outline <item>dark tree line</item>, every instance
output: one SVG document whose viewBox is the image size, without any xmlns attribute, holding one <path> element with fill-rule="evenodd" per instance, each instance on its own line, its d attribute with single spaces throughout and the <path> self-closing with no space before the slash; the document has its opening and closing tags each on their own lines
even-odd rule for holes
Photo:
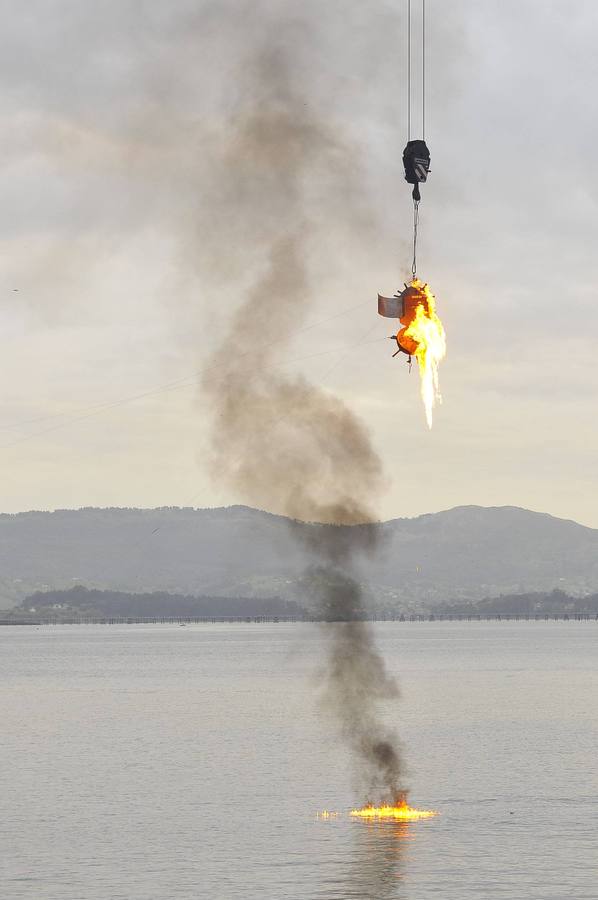
<svg viewBox="0 0 598 900">
<path fill-rule="evenodd" d="M 535 592 L 505 595 L 476 601 L 456 602 L 439 605 L 433 610 L 437 614 L 441 614 L 493 616 L 498 615 L 560 615 L 564 614 L 581 615 L 598 615 L 598 593 L 579 597 L 572 596 L 558 589 L 548 592 Z"/>
<path fill-rule="evenodd" d="M 213 616 L 236 617 L 291 617 L 299 619 L 311 618 L 309 611 L 294 600 L 285 600 L 279 597 L 238 597 L 178 594 L 161 591 L 138 593 L 93 589 L 79 585 L 67 590 L 53 590 L 33 593 L 11 612 L 16 615 L 30 614 L 33 610 L 37 616 L 59 618 L 66 617 L 70 614 L 102 618 L 135 617 L 209 617 Z M 491 617 L 495 616 L 598 615 L 598 594 L 576 597 L 557 589 L 549 592 L 535 592 L 505 595 L 474 601 L 462 601 L 439 604 L 428 611 L 436 615 L 447 615 Z M 400 616 L 404 609 L 386 609 L 386 614 Z"/>
<path fill-rule="evenodd" d="M 172 594 L 162 591 L 147 593 L 132 593 L 107 590 L 91 589 L 78 585 L 70 589 L 37 592 L 27 597 L 15 612 L 25 613 L 34 610 L 38 613 L 54 613 L 61 610 L 79 614 L 103 617 L 156 617 L 231 616 L 277 616 L 303 618 L 304 609 L 294 601 L 286 601 L 279 597 L 259 598 Z"/>
</svg>

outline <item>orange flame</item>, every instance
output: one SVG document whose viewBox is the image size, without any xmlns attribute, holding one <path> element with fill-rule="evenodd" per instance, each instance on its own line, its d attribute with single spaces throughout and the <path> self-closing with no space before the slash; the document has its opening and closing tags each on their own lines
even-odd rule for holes
<svg viewBox="0 0 598 900">
<path fill-rule="evenodd" d="M 394 805 L 386 804 L 379 807 L 374 807 L 371 803 L 360 809 L 353 809 L 350 813 L 351 816 L 365 819 L 390 819 L 406 821 L 413 821 L 421 819 L 430 818 L 438 815 L 438 811 L 428 810 L 420 810 L 410 807 L 405 799 L 401 799 Z"/>
<path fill-rule="evenodd" d="M 435 298 L 429 287 L 416 278 L 411 283 L 410 287 L 420 294 L 414 314 L 409 323 L 399 334 L 397 340 L 406 344 L 416 357 L 420 373 L 421 387 L 421 394 L 424 405 L 428 427 L 432 427 L 434 405 L 442 400 L 439 390 L 438 366 L 446 354 L 446 338 L 444 328 L 436 312 L 436 303 Z"/>
</svg>

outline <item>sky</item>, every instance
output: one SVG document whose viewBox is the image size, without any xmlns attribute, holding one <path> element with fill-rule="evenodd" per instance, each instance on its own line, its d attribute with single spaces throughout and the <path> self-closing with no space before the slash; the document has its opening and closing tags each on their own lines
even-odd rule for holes
<svg viewBox="0 0 598 900">
<path fill-rule="evenodd" d="M 409 273 L 412 207 L 400 160 L 407 133 L 406 0 L 275 2 L 271 0 L 143 0 L 33 0 L 20 6 L 0 1 L 0 108 L 3 136 L 0 173 L 0 386 L 0 512 L 92 506 L 220 506 L 244 501 L 213 479 L 206 461 L 209 412 L 199 382 L 232 317 L 262 271 L 269 245 L 288 224 L 285 197 L 262 165 L 254 172 L 235 151 L 236 124 L 248 109 L 260 108 L 254 71 L 266 48 L 283 58 L 290 92 L 309 120 L 333 135 L 343 153 L 315 154 L 300 189 L 311 303 L 279 364 L 335 394 L 365 423 L 384 465 L 386 484 L 379 517 L 412 516 L 465 504 L 523 506 L 598 527 L 596 460 L 598 445 L 597 391 L 598 167 L 594 98 L 598 81 L 598 9 L 594 3 L 427 1 L 426 139 L 432 155 L 432 175 L 422 190 L 418 274 L 433 287 L 449 347 L 439 375 L 443 400 L 429 432 L 420 400 L 417 372 L 391 356 L 392 324 L 376 315 L 376 293 L 393 293 Z M 227 379 L 222 364 L 212 377 Z"/>
</svg>

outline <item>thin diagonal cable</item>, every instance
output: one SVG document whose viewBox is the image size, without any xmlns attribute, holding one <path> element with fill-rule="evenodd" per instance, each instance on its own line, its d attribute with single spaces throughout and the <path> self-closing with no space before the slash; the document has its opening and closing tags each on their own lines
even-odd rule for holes
<svg viewBox="0 0 598 900">
<path fill-rule="evenodd" d="M 89 411 L 65 421 L 20 437 L 0 446 L 0 450 L 8 449 L 36 438 L 73 425 L 79 422 L 124 405 L 133 400 L 164 393 L 198 386 L 203 373 L 199 373 L 192 379 L 187 379 L 187 383 L 173 382 L 168 385 L 157 390 L 150 391 L 131 397 L 118 400 L 110 404 L 106 404 L 99 408 L 94 408 Z M 345 351 L 347 347 L 343 346 L 298 357 L 287 360 L 282 360 L 276 365 L 281 366 L 310 359 L 327 354 Z M 229 370 L 227 366 L 220 367 L 227 370 L 220 376 L 224 379 Z M 214 371 L 214 375 L 220 374 L 219 371 Z M 350 346 L 349 350 L 359 344 Z"/>
<path fill-rule="evenodd" d="M 366 331 L 358 341 L 348 347 L 343 355 L 339 358 L 325 371 L 321 377 L 322 381 L 328 378 L 332 372 L 346 359 L 353 350 L 368 343 L 373 343 L 382 340 L 378 338 L 373 341 L 368 341 L 367 339 L 373 331 L 377 328 L 379 323 L 376 323 Z"/>
<path fill-rule="evenodd" d="M 345 351 L 342 356 L 331 365 L 323 374 L 320 378 L 320 383 L 330 376 L 333 370 L 344 361 L 351 352 L 358 347 L 366 344 L 378 342 L 382 340 L 386 340 L 386 338 L 377 338 L 371 341 L 364 340 L 377 327 L 379 323 L 375 323 L 372 327 L 368 328 L 367 332 L 356 342 L 347 348 L 341 348 Z M 293 412 L 292 408 L 284 411 L 284 412 L 274 416 L 268 420 L 262 422 L 262 427 L 273 427 L 290 419 Z"/>
<path fill-rule="evenodd" d="M 86 407 L 81 408 L 73 413 L 56 413 L 38 417 L 9 425 L 0 426 L 0 432 L 63 416 L 69 416 L 65 422 L 51 428 L 65 426 L 71 421 L 87 417 L 95 412 L 112 409 L 116 406 L 128 403 L 174 389 L 178 386 L 186 387 L 186 383 L 201 376 L 214 367 L 208 366 L 206 370 L 198 371 L 173 381 L 167 382 L 137 394 L 131 395 L 112 401 L 106 401 Z M 294 334 L 298 335 L 349 313 L 372 302 L 367 300 L 349 308 L 295 330 Z M 253 348 L 240 355 L 241 358 L 260 350 L 265 350 L 282 340 L 278 337 L 273 340 L 257 348 Z M 13 446 L 10 444 L 2 446 Z"/>
</svg>

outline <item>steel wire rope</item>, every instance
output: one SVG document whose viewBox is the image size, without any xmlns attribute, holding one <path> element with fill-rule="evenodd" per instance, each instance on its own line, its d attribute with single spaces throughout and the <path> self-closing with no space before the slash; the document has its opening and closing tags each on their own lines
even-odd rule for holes
<svg viewBox="0 0 598 900">
<path fill-rule="evenodd" d="M 426 37 L 425 26 L 426 0 L 422 0 L 422 138 L 425 142 L 425 103 L 426 61 Z"/>
<path fill-rule="evenodd" d="M 408 141 L 411 141 L 411 0 L 408 0 L 408 45 L 407 60 L 408 70 L 407 83 L 408 101 L 407 108 L 408 130 Z"/>
<path fill-rule="evenodd" d="M 412 90 L 412 13 L 411 0 L 408 0 L 407 31 L 408 40 L 407 43 L 407 91 L 408 95 L 407 106 L 408 141 L 411 141 L 411 110 L 412 104 L 411 100 Z M 426 65 L 426 0 L 422 0 L 422 81 L 422 137 L 425 141 L 425 93 L 426 73 L 425 69 Z"/>
<path fill-rule="evenodd" d="M 422 46 L 421 50 L 422 56 L 422 139 L 425 143 L 425 107 L 426 73 L 426 0 L 422 0 Z M 411 70 L 412 66 L 411 41 L 411 0 L 408 0 L 408 142 L 411 138 Z M 414 281 L 417 276 L 417 243 L 419 220 L 419 201 L 414 195 L 413 200 L 414 211 L 413 226 L 413 244 L 412 277 Z"/>
<path fill-rule="evenodd" d="M 413 249 L 412 272 L 412 277 L 414 281 L 417 276 L 417 265 L 416 258 L 417 242 L 419 219 L 419 201 L 414 199 L 414 214 L 413 237 Z"/>
</svg>

